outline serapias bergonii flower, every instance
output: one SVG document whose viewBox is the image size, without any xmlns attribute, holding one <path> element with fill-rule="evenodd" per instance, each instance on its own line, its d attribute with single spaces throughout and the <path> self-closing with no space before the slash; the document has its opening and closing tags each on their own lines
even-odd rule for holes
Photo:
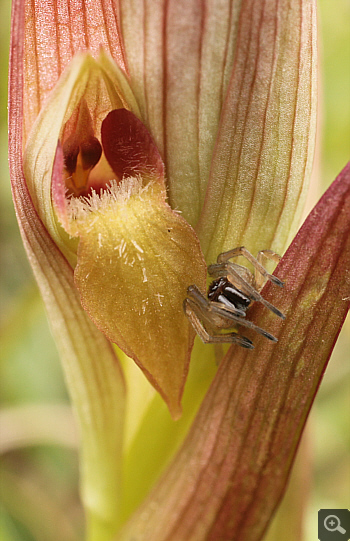
<svg viewBox="0 0 350 541">
<path fill-rule="evenodd" d="M 189 284 L 205 290 L 206 263 L 213 263 L 219 252 L 244 244 L 254 253 L 265 247 L 283 253 L 298 225 L 312 167 L 316 108 L 316 67 L 315 6 L 312 0 L 279 3 L 244 1 L 238 6 L 227 3 L 199 5 L 196 1 L 160 3 L 125 0 L 115 5 L 69 1 L 54 8 L 46 2 L 38 4 L 17 0 L 13 5 L 10 87 L 10 161 L 15 205 L 23 237 L 57 341 L 81 432 L 81 484 L 90 540 L 108 540 L 142 500 L 181 442 L 215 370 L 215 348 L 196 344 L 192 354 L 192 367 L 185 387 L 194 333 L 181 308 Z M 313 380 L 305 401 L 292 400 L 280 424 L 268 423 L 272 395 L 279 404 L 290 388 L 290 352 L 308 342 L 307 330 L 290 342 L 292 316 L 283 327 L 271 314 L 252 309 L 256 322 L 281 338 L 278 347 L 254 338 L 256 349 L 249 357 L 233 348 L 227 354 L 180 453 L 155 491 L 120 536 L 127 539 L 211 539 L 219 538 L 259 539 L 283 490 L 298 438 L 333 340 L 327 340 L 316 368 L 297 365 L 307 380 L 312 372 Z M 296 318 L 314 304 L 314 290 L 297 304 L 298 290 L 290 289 L 283 261 L 278 271 L 286 282 L 285 297 L 266 290 L 267 297 L 288 314 L 294 302 Z M 285 458 L 275 477 L 269 467 L 269 481 L 276 481 L 268 509 L 261 494 L 276 428 Z M 124 354 L 131 356 L 166 402 L 174 418 L 180 417 L 182 392 L 184 415 L 175 424 L 142 374 L 136 371 Z M 278 382 L 265 377 L 268 364 L 260 360 L 273 358 L 276 365 L 282 359 Z M 329 335 L 335 337 L 345 310 L 338 297 L 333 304 L 341 309 Z M 243 485 L 247 488 L 237 500 L 230 488 Z M 285 261 L 292 262 L 301 254 L 293 249 Z M 231 474 L 217 470 L 217 464 L 226 464 Z M 326 291 L 331 272 L 322 283 L 321 292 Z M 119 345 L 118 360 L 110 342 Z M 201 504 L 202 486 L 205 494 L 205 511 Z M 329 249 L 329 264 L 337 260 Z M 295 388 L 296 395 L 306 390 L 300 385 Z M 265 407 L 256 408 L 259 395 Z M 297 277 L 307 282 L 307 272 Z"/>
</svg>

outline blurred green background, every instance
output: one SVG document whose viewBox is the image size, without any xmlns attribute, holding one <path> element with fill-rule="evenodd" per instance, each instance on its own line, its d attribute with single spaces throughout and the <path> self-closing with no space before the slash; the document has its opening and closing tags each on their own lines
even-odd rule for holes
<svg viewBox="0 0 350 541">
<path fill-rule="evenodd" d="M 22 245 L 12 204 L 7 159 L 7 71 L 10 17 L 10 0 L 0 0 L 0 48 L 2 72 L 0 79 L 0 198 L 1 280 L 0 284 L 1 306 L 0 322 L 1 344 L 0 369 L 1 390 L 0 439 L 1 464 L 0 541 L 77 541 L 82 538 L 83 519 L 77 491 L 78 469 L 75 432 L 57 352 L 49 330 L 43 306 Z M 304 541 L 317 540 L 317 512 L 319 508 L 344 508 L 350 505 L 350 322 L 348 318 L 335 349 L 309 420 L 296 471 L 286 498 L 268 535 L 268 539 L 281 539 L 280 525 L 283 524 L 283 540 L 297 541 L 300 537 L 296 532 L 296 513 L 303 507 Z M 314 177 L 315 184 L 310 196 L 309 206 L 313 205 L 350 158 L 350 0 L 321 0 L 319 4 L 320 52 L 320 97 L 317 151 L 317 164 Z"/>
</svg>

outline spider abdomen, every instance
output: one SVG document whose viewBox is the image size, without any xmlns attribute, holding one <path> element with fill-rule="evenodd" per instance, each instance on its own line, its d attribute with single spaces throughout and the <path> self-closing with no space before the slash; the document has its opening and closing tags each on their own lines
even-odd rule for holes
<svg viewBox="0 0 350 541">
<path fill-rule="evenodd" d="M 241 310 L 245 312 L 248 307 L 251 303 L 251 299 L 234 286 L 226 277 L 222 277 L 213 281 L 210 285 L 208 289 L 208 299 L 211 301 L 220 302 L 225 305 L 231 308 Z"/>
</svg>

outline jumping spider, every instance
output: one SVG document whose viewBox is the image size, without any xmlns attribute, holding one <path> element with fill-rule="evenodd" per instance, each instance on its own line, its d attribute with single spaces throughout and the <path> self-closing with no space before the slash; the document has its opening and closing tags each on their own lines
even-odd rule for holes
<svg viewBox="0 0 350 541">
<path fill-rule="evenodd" d="M 252 341 L 234 331 L 222 334 L 220 331 L 233 328 L 237 326 L 244 326 L 252 329 L 273 341 L 278 342 L 274 336 L 245 319 L 247 310 L 253 301 L 258 301 L 284 320 L 286 318 L 280 311 L 261 296 L 260 292 L 267 280 L 283 288 L 283 282 L 276 277 L 268 273 L 261 263 L 266 258 L 278 262 L 281 257 L 271 250 L 261 250 L 255 259 L 245 247 L 238 247 L 227 252 L 221 253 L 217 258 L 217 263 L 208 266 L 208 274 L 214 278 L 208 289 L 206 298 L 196 285 L 189 286 L 187 291 L 188 295 L 184 302 L 184 310 L 193 327 L 204 343 L 236 343 L 243 347 L 250 349 L 254 348 Z M 228 260 L 238 256 L 244 256 L 254 266 L 254 275 L 245 267 Z"/>
</svg>

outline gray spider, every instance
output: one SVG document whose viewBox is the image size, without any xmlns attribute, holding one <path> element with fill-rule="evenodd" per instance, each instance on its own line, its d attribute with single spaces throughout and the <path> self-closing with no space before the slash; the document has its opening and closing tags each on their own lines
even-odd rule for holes
<svg viewBox="0 0 350 541">
<path fill-rule="evenodd" d="M 283 282 L 276 277 L 268 273 L 262 265 L 263 258 L 279 261 L 281 256 L 270 250 L 263 250 L 259 252 L 256 259 L 244 246 L 219 254 L 217 263 L 208 266 L 208 274 L 214 278 L 208 289 L 207 298 L 196 285 L 189 286 L 187 291 L 188 295 L 184 301 L 184 311 L 195 330 L 204 343 L 236 343 L 243 347 L 250 349 L 254 348 L 252 341 L 241 335 L 236 330 L 225 333 L 221 331 L 232 329 L 238 326 L 245 326 L 261 334 L 272 341 L 277 342 L 275 337 L 246 319 L 246 311 L 253 301 L 258 301 L 284 320 L 286 318 L 280 311 L 261 296 L 260 292 L 267 280 L 283 288 Z M 229 260 L 238 256 L 244 256 L 254 266 L 254 274 L 244 267 Z"/>
</svg>

